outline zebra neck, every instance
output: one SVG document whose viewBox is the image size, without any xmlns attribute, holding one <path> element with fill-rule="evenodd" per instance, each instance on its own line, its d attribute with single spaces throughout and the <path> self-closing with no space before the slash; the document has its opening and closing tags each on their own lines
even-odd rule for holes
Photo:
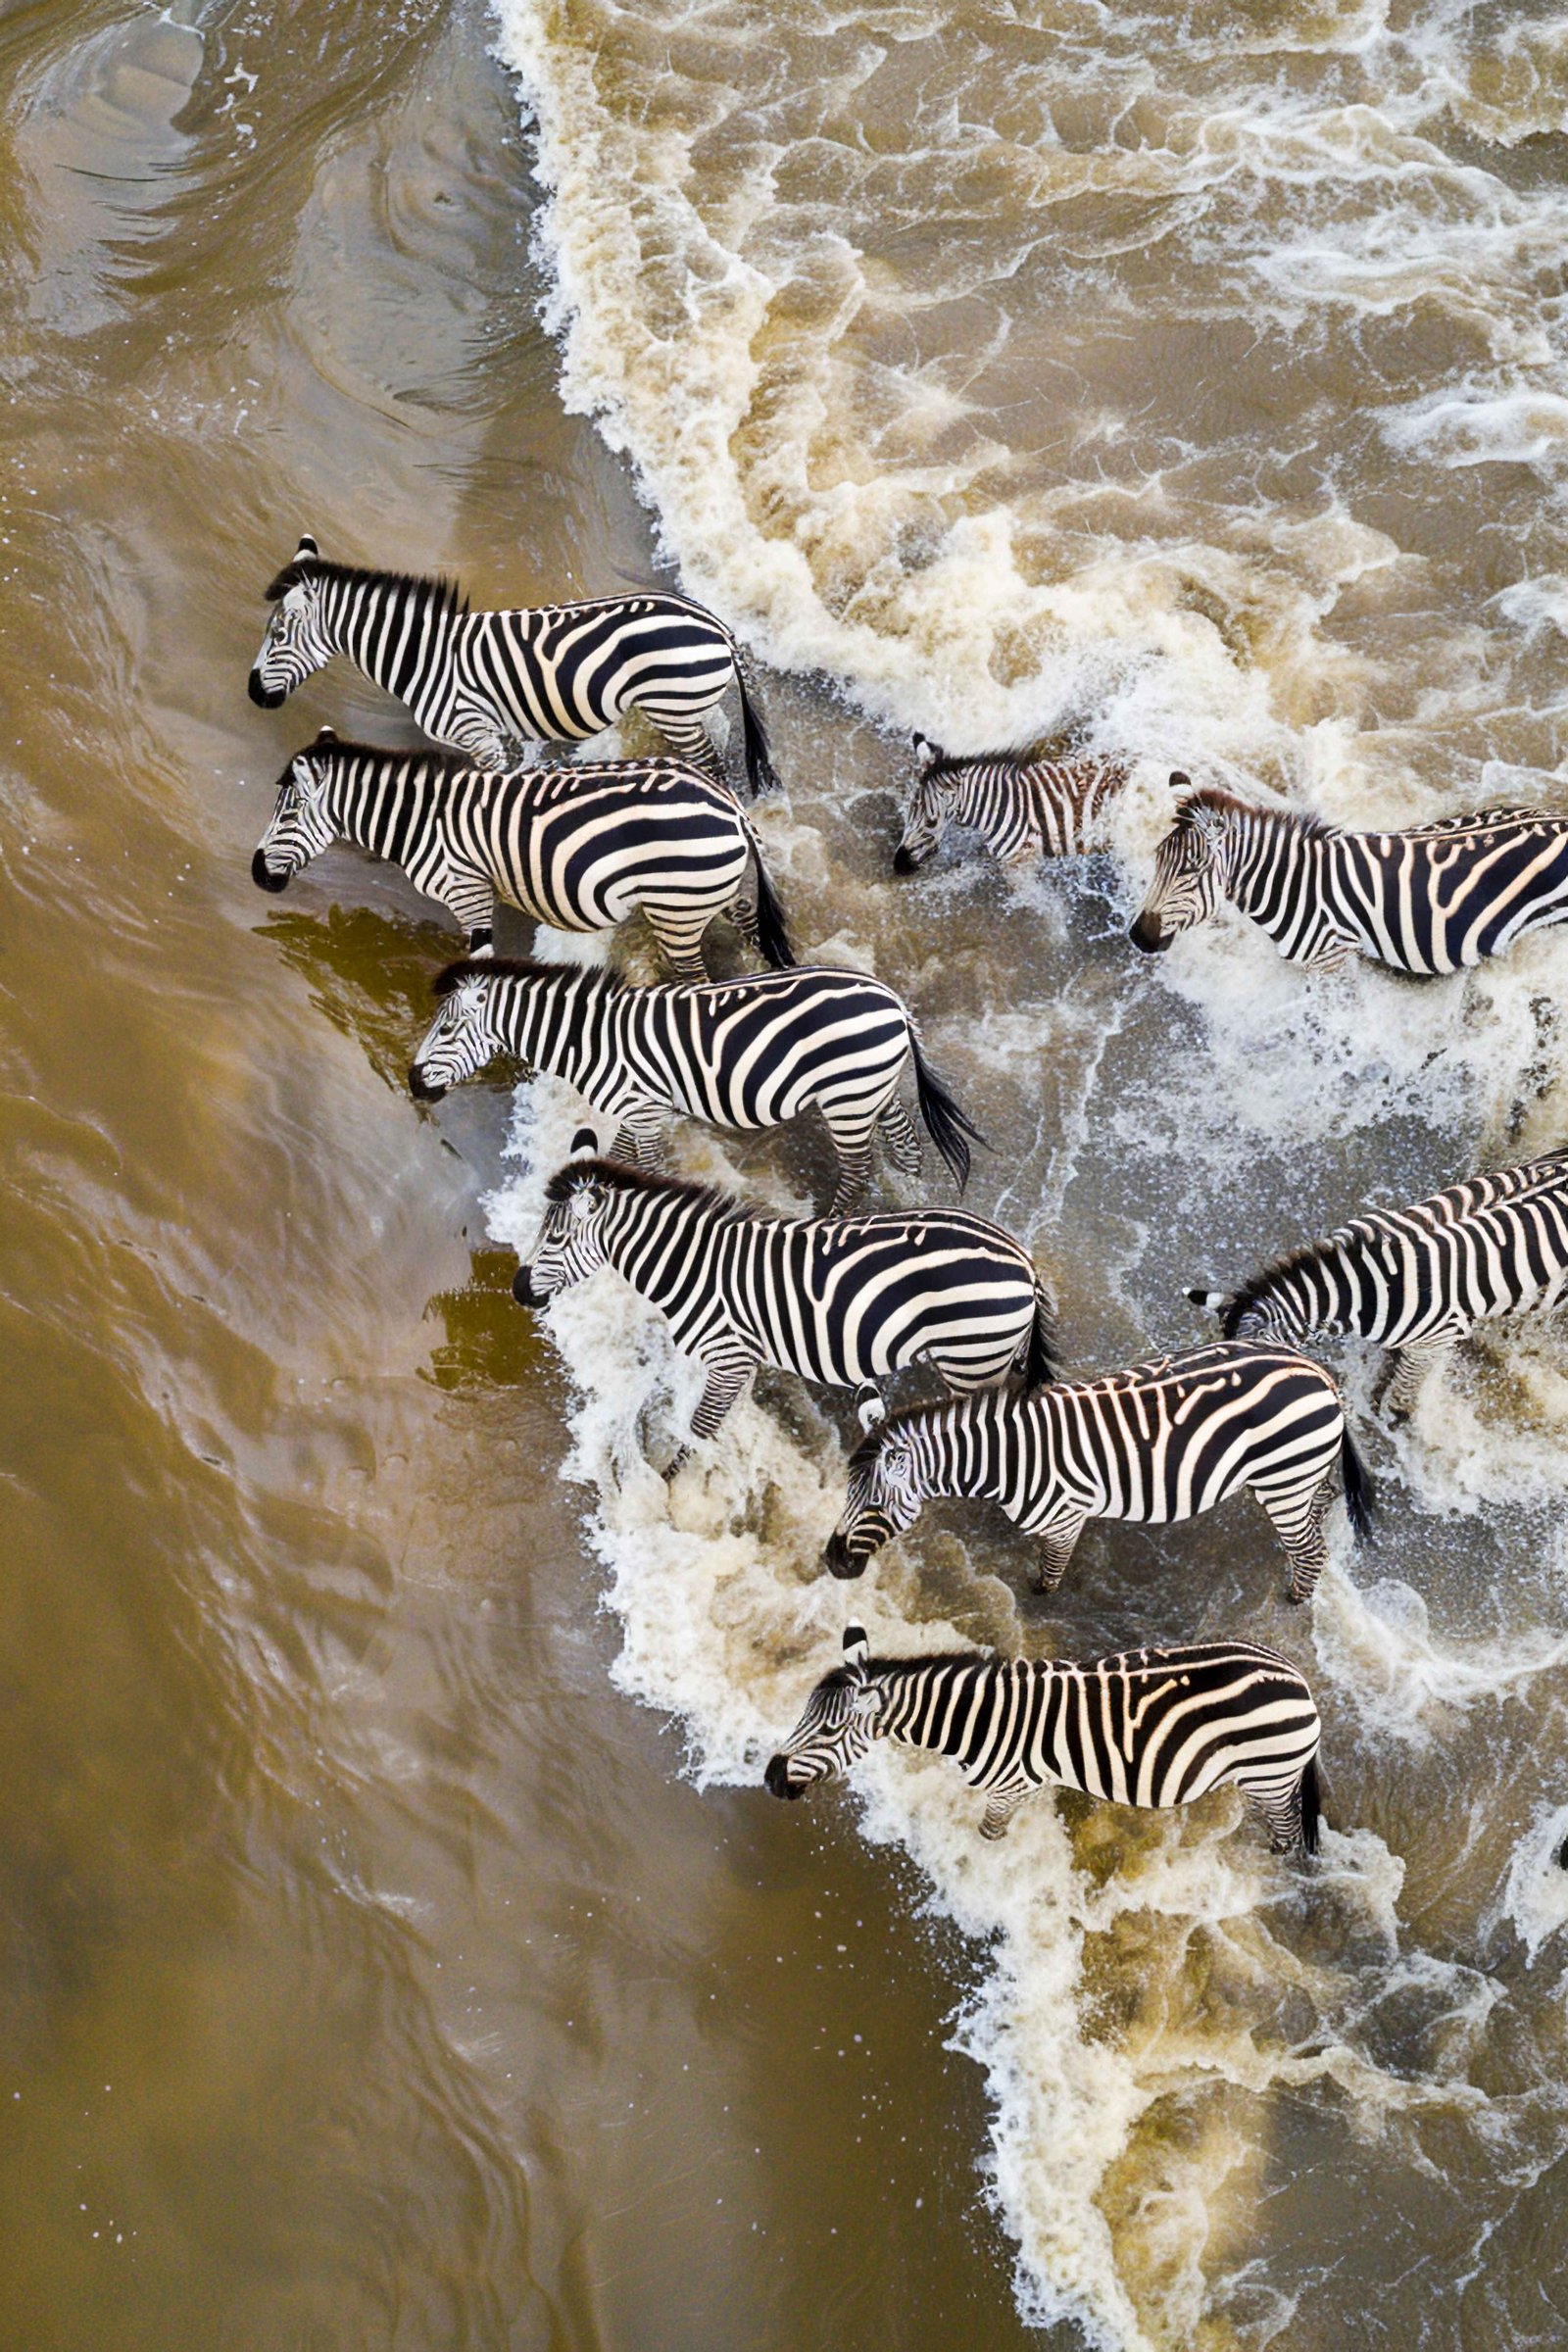
<svg viewBox="0 0 1568 2352">
<path fill-rule="evenodd" d="M 506 987 L 500 1003 L 493 1007 L 493 1022 L 507 1053 L 548 1074 L 573 1079 L 595 1056 L 595 1041 L 613 1018 L 617 996 L 595 985 L 595 976 L 564 969 L 561 979 L 531 979 Z"/>
<path fill-rule="evenodd" d="M 376 855 L 397 859 L 406 845 L 408 809 L 412 802 L 425 798 L 429 779 L 420 759 L 369 758 L 335 761 L 328 772 L 323 798 L 337 836 Z"/>
<path fill-rule="evenodd" d="M 414 679 L 444 667 L 445 653 L 459 618 L 447 606 L 436 583 L 350 578 L 333 584 L 323 595 L 320 615 L 323 629 L 334 650 L 350 658 L 376 685 L 401 698 Z"/>
<path fill-rule="evenodd" d="M 693 1287 L 707 1302 L 723 1281 L 723 1236 L 738 1230 L 738 1221 L 701 1197 L 673 1192 L 665 1194 L 629 1194 L 621 1197 L 605 1220 L 603 1239 L 605 1258 L 652 1302 L 667 1309 L 699 1303 Z"/>
<path fill-rule="evenodd" d="M 1227 897 L 1271 936 L 1283 935 L 1299 926 L 1303 903 L 1315 902 L 1321 889 L 1320 872 L 1333 834 L 1309 829 L 1301 820 L 1284 812 L 1255 808 L 1231 823 L 1227 842 L 1224 886 Z"/>
</svg>

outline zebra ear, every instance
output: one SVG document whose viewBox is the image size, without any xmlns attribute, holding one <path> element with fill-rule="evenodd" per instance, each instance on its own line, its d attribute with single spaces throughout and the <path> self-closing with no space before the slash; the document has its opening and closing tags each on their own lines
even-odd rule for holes
<svg viewBox="0 0 1568 2352">
<path fill-rule="evenodd" d="M 863 1671 L 869 1659 L 869 1641 L 864 1629 L 858 1624 L 852 1623 L 846 1626 L 843 1638 L 843 1647 L 845 1662 L 851 1669 Z"/>
<path fill-rule="evenodd" d="M 598 1156 L 598 1141 L 596 1131 L 589 1127 L 585 1126 L 575 1130 L 568 1156 L 574 1158 L 585 1156 Z"/>
<path fill-rule="evenodd" d="M 1192 1288 L 1185 1293 L 1187 1298 L 1196 1305 L 1215 1313 L 1220 1313 L 1233 1302 L 1230 1295 L 1207 1289 Z"/>
<path fill-rule="evenodd" d="M 918 731 L 913 734 L 912 745 L 918 765 L 923 771 L 942 757 L 941 747 Z"/>
<path fill-rule="evenodd" d="M 1169 786 L 1172 791 L 1180 793 L 1190 790 L 1192 785 L 1192 778 L 1186 771 L 1172 770 L 1169 777 Z"/>
<path fill-rule="evenodd" d="M 339 740 L 335 730 L 329 725 L 322 725 L 314 741 L 317 747 L 327 744 L 334 744 Z"/>
<path fill-rule="evenodd" d="M 296 561 L 303 559 L 319 559 L 319 550 L 317 540 L 310 533 L 301 535 L 296 552 Z"/>
</svg>

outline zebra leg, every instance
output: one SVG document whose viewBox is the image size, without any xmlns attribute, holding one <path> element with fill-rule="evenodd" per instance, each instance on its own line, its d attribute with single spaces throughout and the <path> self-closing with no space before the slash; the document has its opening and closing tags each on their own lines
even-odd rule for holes
<svg viewBox="0 0 1568 2352">
<path fill-rule="evenodd" d="M 1332 1479 L 1326 1479 L 1304 1495 L 1299 1488 L 1272 1494 L 1254 1486 L 1252 1492 L 1274 1527 L 1291 1562 L 1287 1595 L 1292 1603 L 1303 1603 L 1310 1598 L 1328 1558 L 1323 1527 L 1325 1511 L 1334 1490 Z"/>
<path fill-rule="evenodd" d="M 512 739 L 497 721 L 493 712 L 469 708 L 452 716 L 436 739 L 463 752 L 480 768 L 492 772 L 506 771 L 516 763 L 512 751 Z"/>
<path fill-rule="evenodd" d="M 1445 1336 L 1407 1345 L 1393 1354 L 1392 1371 L 1383 1398 L 1394 1418 L 1403 1421 L 1413 1410 L 1428 1373 L 1445 1363 L 1456 1345 L 1456 1339 Z"/>
<path fill-rule="evenodd" d="M 723 782 L 723 773 L 716 750 L 701 715 L 681 714 L 669 711 L 647 710 L 646 713 L 660 729 L 679 757 L 719 782 Z"/>
<path fill-rule="evenodd" d="M 676 978 L 681 981 L 706 981 L 710 976 L 702 952 L 701 944 L 710 918 L 710 909 L 687 909 L 656 908 L 645 905 L 645 911 L 657 941 Z"/>
<path fill-rule="evenodd" d="M 856 1409 L 862 1430 L 868 1432 L 886 1419 L 887 1407 L 876 1383 L 866 1379 L 858 1385 L 856 1392 Z"/>
<path fill-rule="evenodd" d="M 489 878 L 469 869 L 450 871 L 443 880 L 440 897 L 467 932 L 467 952 L 470 957 L 492 956 L 495 915 L 495 893 Z"/>
<path fill-rule="evenodd" d="M 838 1181 L 827 1212 L 831 1217 L 847 1214 L 861 1202 L 870 1186 L 873 1168 L 869 1130 L 862 1125 L 847 1128 L 828 1119 L 829 1131 L 838 1158 L 839 1168 Z"/>
<path fill-rule="evenodd" d="M 1070 1561 L 1088 1514 L 1076 1510 L 1059 1514 L 1047 1526 L 1035 1530 L 1040 1545 L 1040 1551 L 1030 1579 L 1033 1589 L 1040 1593 L 1055 1592 Z"/>
<path fill-rule="evenodd" d="M 1302 1844 L 1301 1784 L 1298 1776 L 1285 1788 L 1244 1788 L 1249 1810 L 1267 1832 L 1271 1853 L 1289 1854 Z"/>
<path fill-rule="evenodd" d="M 755 1359 L 748 1355 L 709 1364 L 706 1387 L 692 1417 L 693 1436 L 704 1441 L 713 1437 L 733 1405 L 745 1389 L 755 1368 Z"/>
<path fill-rule="evenodd" d="M 658 1167 L 663 1156 L 663 1113 L 658 1105 L 634 1103 L 624 1109 L 612 1141 L 608 1156 L 646 1168 Z"/>
<path fill-rule="evenodd" d="M 1027 1781 L 1004 1782 L 991 1791 L 978 1834 L 987 1840 L 998 1840 L 1006 1834 L 1013 1814 L 1022 1798 L 1032 1791 L 1033 1784 Z"/>
<path fill-rule="evenodd" d="M 730 918 L 744 943 L 755 953 L 761 954 L 758 909 L 756 900 L 744 891 L 732 902 L 729 911 Z"/>
<path fill-rule="evenodd" d="M 882 1111 L 878 1120 L 878 1127 L 883 1145 L 895 1168 L 903 1175 L 917 1176 L 923 1164 L 923 1149 L 909 1112 L 901 1100 L 895 1098 Z"/>
</svg>

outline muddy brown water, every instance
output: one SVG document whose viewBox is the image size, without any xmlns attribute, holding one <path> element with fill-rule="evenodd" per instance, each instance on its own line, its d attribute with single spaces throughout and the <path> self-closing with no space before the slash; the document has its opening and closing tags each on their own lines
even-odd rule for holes
<svg viewBox="0 0 1568 2352">
<path fill-rule="evenodd" d="M 600 592 L 656 575 L 653 525 L 619 458 L 559 397 L 526 144 L 477 1 L 17 8 L 3 14 L 4 1574 L 0 1582 L 0 2343 L 34 2347 L 898 2345 L 1083 2340 L 1073 2319 L 1039 2320 L 1053 2279 L 1110 2342 L 1506 2347 L 1555 2340 L 1568 2177 L 1561 1921 L 1549 1866 L 1567 1774 L 1560 1331 L 1480 1353 L 1399 1443 L 1372 1440 L 1387 1500 L 1378 1559 L 1342 1554 L 1308 1623 L 1277 1592 L 1278 1561 L 1254 1525 L 1090 1533 L 1057 1615 L 1022 1592 L 1017 1546 L 984 1513 L 939 1512 L 865 1599 L 973 1637 L 1090 1651 L 1241 1630 L 1313 1669 L 1342 1835 L 1312 1882 L 1259 1861 L 1221 1801 L 1190 1824 L 1137 1822 L 1069 1800 L 969 1878 L 973 1807 L 919 1794 L 913 1864 L 847 1797 L 777 1809 L 754 1786 L 698 1787 L 728 1694 L 667 1708 L 635 1589 L 603 1608 L 604 1509 L 558 1476 L 579 1394 L 569 1366 L 507 1293 L 513 1263 L 486 1204 L 512 1105 L 500 1083 L 416 1108 L 402 1073 L 454 939 L 394 873 L 344 854 L 265 901 L 248 863 L 287 753 L 328 721 L 407 740 L 375 693 L 335 667 L 272 715 L 243 684 L 264 618 L 258 591 L 308 527 L 330 550 L 457 568 L 486 602 Z M 1070 583 L 1112 548 L 1177 547 L 1178 586 L 1150 606 L 1191 688 L 1150 711 L 1155 750 L 1233 674 L 1263 677 L 1269 722 L 1220 700 L 1214 755 L 1291 783 L 1290 728 L 1350 813 L 1482 785 L 1484 756 L 1558 785 L 1555 622 L 1497 616 L 1527 575 L 1549 612 L 1559 532 L 1538 472 L 1447 466 L 1448 443 L 1400 469 L 1372 429 L 1348 435 L 1342 489 L 1399 561 L 1313 506 L 1329 419 L 1452 381 L 1486 339 L 1441 308 L 1311 345 L 1280 395 L 1237 316 L 1176 333 L 1139 258 L 1161 119 L 1137 44 L 1192 66 L 1200 110 L 1223 117 L 1231 13 L 1152 14 L 1106 33 L 1044 7 L 1004 39 L 990 10 L 846 12 L 833 41 L 806 8 L 754 43 L 652 10 L 565 9 L 557 41 L 662 78 L 653 126 L 712 108 L 710 217 L 779 238 L 876 215 L 873 314 L 797 486 L 773 477 L 837 292 L 831 235 L 758 350 L 778 364 L 758 414 L 732 438 L 746 514 L 810 551 L 834 625 L 870 617 L 862 671 L 758 587 L 758 638 L 791 656 L 763 690 L 790 808 L 762 820 L 802 937 L 895 976 L 996 1153 L 973 1203 L 1054 1252 L 1075 1361 L 1198 1337 L 1182 1284 L 1220 1275 L 1376 1196 L 1406 1198 L 1561 1128 L 1554 1042 L 1565 980 L 1551 942 L 1495 984 L 1421 999 L 1390 982 L 1316 1001 L 1229 934 L 1167 974 L 1132 968 L 1112 863 L 1015 889 L 951 862 L 910 887 L 887 883 L 900 766 L 838 690 L 887 710 L 1008 579 L 1000 547 L 971 550 L 944 607 L 940 527 L 1015 494 L 1026 584 Z M 722 1590 L 774 1711 L 820 1655 L 796 1457 L 739 1498 L 758 1573 Z M 1441 182 L 1460 213 L 1474 164 L 1514 194 L 1560 181 L 1552 51 L 1527 33 L 1458 100 Z M 993 41 L 1017 141 L 991 179 L 935 189 L 891 155 L 906 107 L 966 104 Z M 809 85 L 776 215 L 728 212 L 722 104 Z M 1107 332 L 1008 242 L 1017 203 L 1066 205 L 1070 260 L 1126 267 L 1136 323 Z M 1354 128 L 1353 10 L 1259 12 L 1291 99 L 1326 44 Z M 1016 185 L 1029 80 L 1061 55 L 1062 186 Z M 1034 610 L 973 670 L 991 711 L 1055 644 L 1059 617 Z M 640 449 L 667 528 L 701 539 L 701 492 L 660 446 L 645 380 Z M 1041 337 L 1103 424 L 1078 447 L 1040 428 Z M 799 1463 L 831 1462 L 847 1424 L 763 1385 Z M 1232 301 L 1222 234 L 1253 217 L 1184 215 L 1184 262 Z M 759 1188 L 820 1188 L 808 1137 L 746 1146 Z M 899 493 L 867 517 L 879 468 L 954 468 L 935 516 Z M 1248 1084 L 1291 1109 L 1242 1148 L 1214 1106 Z M 887 429 L 884 368 L 929 365 L 930 412 Z M 958 283 L 972 260 L 1020 288 L 1016 336 Z M 1335 1091 L 1367 1054 L 1377 1116 L 1348 1117 Z M 1127 186 L 1072 183 L 1101 148 L 1132 159 Z M 1125 582 L 1089 617 L 1130 633 Z M 1000 2111 L 1004 2225 L 987 2203 Z M 753 1591 L 784 1592 L 783 1619 L 746 1618 Z"/>
</svg>

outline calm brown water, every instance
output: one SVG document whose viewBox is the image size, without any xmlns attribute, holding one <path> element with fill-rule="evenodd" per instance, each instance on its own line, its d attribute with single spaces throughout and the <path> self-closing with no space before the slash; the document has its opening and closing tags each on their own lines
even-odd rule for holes
<svg viewBox="0 0 1568 2352">
<path fill-rule="evenodd" d="M 936 1512 L 853 1600 L 881 1640 L 908 1627 L 1066 1651 L 1236 1630 L 1290 1648 L 1320 1688 L 1334 1836 L 1309 1881 L 1237 1837 L 1224 1799 L 1175 1824 L 1042 1803 L 993 1854 L 947 1776 L 884 1760 L 863 1799 L 771 1807 L 755 1764 L 837 1642 L 846 1596 L 810 1572 L 841 1478 L 843 1414 L 775 1382 L 672 1496 L 636 1469 L 636 1410 L 668 1416 L 659 1340 L 609 1287 L 569 1301 L 548 1342 L 506 1291 L 571 1105 L 540 1090 L 514 1134 L 500 1088 L 416 1111 L 400 1078 L 451 936 L 387 869 L 336 856 L 274 904 L 247 874 L 283 759 L 322 721 L 397 740 L 398 715 L 342 670 L 266 717 L 243 699 L 265 580 L 306 527 L 343 555 L 455 568 L 484 601 L 606 591 L 655 565 L 627 465 L 563 404 L 538 304 L 564 286 L 566 390 L 634 461 L 685 576 L 794 674 L 762 681 L 791 801 L 761 819 L 802 940 L 898 981 L 996 1147 L 971 1195 L 1055 1261 L 1075 1363 L 1197 1337 L 1179 1296 L 1341 1216 L 1560 1136 L 1568 956 L 1548 938 L 1461 989 L 1304 983 L 1233 926 L 1146 970 L 1117 936 L 1161 821 L 1164 767 L 1271 784 L 1353 821 L 1503 797 L 1562 801 L 1564 31 L 1547 10 L 779 8 L 175 4 L 0 15 L 6 174 L 3 858 L 6 1578 L 0 1586 L 0 2341 L 21 2346 L 991 2344 L 1526 2346 L 1561 2335 L 1568 2140 L 1558 1842 L 1568 1823 L 1561 1326 L 1494 1340 L 1372 1449 L 1388 1504 L 1380 1551 L 1339 1555 L 1309 1619 L 1279 1604 L 1280 1563 L 1245 1507 L 1166 1536 L 1094 1530 L 1051 1617 L 1022 1593 L 1017 1549 L 983 1513 Z M 902 752 L 849 705 L 972 743 L 1064 725 L 1142 760 L 1114 860 L 1015 886 L 965 865 L 895 889 L 887 877 Z M 822 1175 L 810 1137 L 729 1146 L 687 1134 L 681 1163 L 800 1202 Z M 498 38 L 538 109 L 555 197 L 534 258 L 535 190 Z"/>
</svg>

